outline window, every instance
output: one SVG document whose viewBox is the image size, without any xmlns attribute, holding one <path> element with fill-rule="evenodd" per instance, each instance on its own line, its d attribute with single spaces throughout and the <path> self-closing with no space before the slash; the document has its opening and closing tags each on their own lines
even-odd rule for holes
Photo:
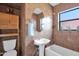
<svg viewBox="0 0 79 59">
<path fill-rule="evenodd" d="M 79 30 L 79 7 L 75 8 L 73 8 L 59 13 L 59 29 L 62 30 Z"/>
</svg>

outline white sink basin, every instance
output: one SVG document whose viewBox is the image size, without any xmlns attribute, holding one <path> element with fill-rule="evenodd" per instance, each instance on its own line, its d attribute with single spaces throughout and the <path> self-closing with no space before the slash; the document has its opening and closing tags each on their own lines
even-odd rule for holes
<svg viewBox="0 0 79 59">
<path fill-rule="evenodd" d="M 45 45 L 51 41 L 49 39 L 41 38 L 43 39 L 35 40 L 34 41 L 35 46 L 36 45 L 40 45 L 44 44 Z"/>
<path fill-rule="evenodd" d="M 44 56 L 44 49 L 46 44 L 50 42 L 50 40 L 49 39 L 41 38 L 43 39 L 35 40 L 34 39 L 34 44 L 39 46 L 39 56 Z"/>
</svg>

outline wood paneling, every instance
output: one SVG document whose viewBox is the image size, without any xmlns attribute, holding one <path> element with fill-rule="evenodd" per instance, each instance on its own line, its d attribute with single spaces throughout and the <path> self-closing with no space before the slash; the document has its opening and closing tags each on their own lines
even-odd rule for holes
<svg viewBox="0 0 79 59">
<path fill-rule="evenodd" d="M 17 8 L 16 8 L 18 4 L 7 4 L 9 5 L 5 4 L 0 4 L 0 12 L 2 12 L 12 14 L 19 15 L 20 13 L 20 9 L 22 4 L 21 3 L 20 8 L 18 5 L 19 9 Z M 11 7 L 11 5 L 15 6 L 16 7 Z"/>
<path fill-rule="evenodd" d="M 73 31 L 70 32 L 66 31 L 59 31 L 58 28 L 58 13 L 62 11 L 67 10 L 67 9 L 79 6 L 79 4 L 77 3 L 62 3 L 64 4 L 60 4 L 54 7 L 54 14 L 53 15 L 54 19 L 53 17 L 54 25 L 54 29 L 53 27 L 54 33 L 53 31 L 54 36 L 54 40 L 53 41 L 57 44 L 70 49 L 74 50 L 79 51 L 79 32 Z"/>
<path fill-rule="evenodd" d="M 21 9 L 21 5 L 24 3 L 0 3 L 0 5 L 8 6 L 13 8 L 20 9 Z"/>
<path fill-rule="evenodd" d="M 4 13 L 0 13 L 0 28 L 7 28 L 9 23 L 9 15 Z"/>
<path fill-rule="evenodd" d="M 21 8 L 21 10 L 20 17 L 21 15 L 20 24 L 20 40 L 21 38 L 20 43 L 21 46 L 20 47 L 22 57 L 23 56 L 25 56 L 26 51 L 25 53 L 26 46 L 25 48 L 26 40 L 25 42 L 26 36 L 26 34 L 27 30 L 26 32 L 26 27 L 25 20 L 26 22 L 25 17 L 26 17 L 25 14 L 25 4 L 23 4 Z"/>
<path fill-rule="evenodd" d="M 10 23 L 10 28 L 17 28 L 18 30 L 19 26 L 19 16 L 15 15 L 10 15 L 10 19 L 9 23 L 10 21 L 9 25 Z"/>
<path fill-rule="evenodd" d="M 0 29 L 18 29 L 19 27 L 19 16 L 17 15 L 13 15 L 4 13 L 0 13 Z"/>
</svg>

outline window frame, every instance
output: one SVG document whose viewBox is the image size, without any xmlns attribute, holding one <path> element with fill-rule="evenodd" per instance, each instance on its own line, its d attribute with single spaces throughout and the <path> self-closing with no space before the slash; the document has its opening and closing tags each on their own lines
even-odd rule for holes
<svg viewBox="0 0 79 59">
<path fill-rule="evenodd" d="M 60 14 L 65 13 L 71 11 L 78 9 L 79 9 L 79 6 L 71 8 L 70 8 L 66 10 L 62 11 L 58 13 L 58 30 L 60 31 L 69 31 L 64 29 L 62 30 L 61 29 L 61 22 L 68 21 L 70 21 L 79 20 L 79 18 L 77 18 L 70 20 L 72 19 L 68 20 L 60 21 Z M 77 31 L 75 28 L 75 30 L 71 29 L 71 31 Z"/>
</svg>

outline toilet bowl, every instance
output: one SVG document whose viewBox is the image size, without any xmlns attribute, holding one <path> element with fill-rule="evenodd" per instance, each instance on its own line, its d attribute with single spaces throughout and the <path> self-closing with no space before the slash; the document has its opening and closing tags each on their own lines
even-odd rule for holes
<svg viewBox="0 0 79 59">
<path fill-rule="evenodd" d="M 15 50 L 16 44 L 16 39 L 13 39 L 9 40 L 3 41 L 3 45 L 4 51 L 7 51 L 2 55 L 5 56 L 17 56 L 17 51 Z"/>
<path fill-rule="evenodd" d="M 3 56 L 17 56 L 17 51 L 15 50 L 10 50 L 12 51 L 8 51 L 3 54 Z"/>
</svg>

